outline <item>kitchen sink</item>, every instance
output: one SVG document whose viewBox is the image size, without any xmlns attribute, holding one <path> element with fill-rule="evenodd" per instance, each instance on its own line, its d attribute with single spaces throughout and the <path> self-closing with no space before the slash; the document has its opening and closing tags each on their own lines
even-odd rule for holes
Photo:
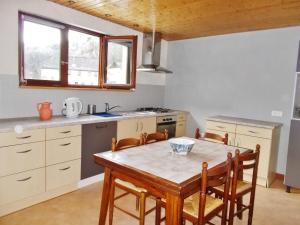
<svg viewBox="0 0 300 225">
<path fill-rule="evenodd" d="M 99 113 L 92 114 L 95 116 L 106 117 L 116 117 L 123 116 L 121 114 L 113 113 L 103 112 L 101 112 Z"/>
</svg>

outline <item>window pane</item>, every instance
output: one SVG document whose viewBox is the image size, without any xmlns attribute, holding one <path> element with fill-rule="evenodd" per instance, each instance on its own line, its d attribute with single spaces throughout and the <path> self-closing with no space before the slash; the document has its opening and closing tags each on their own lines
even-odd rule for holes
<svg viewBox="0 0 300 225">
<path fill-rule="evenodd" d="M 131 57 L 130 59 L 132 48 L 132 41 L 124 40 L 110 40 L 107 44 L 107 72 L 105 84 L 129 84 L 130 82 L 130 77 L 131 67 L 130 69 L 131 61 Z"/>
<path fill-rule="evenodd" d="M 23 34 L 24 48 L 24 78 L 27 79 L 45 80 L 60 81 L 60 52 L 61 34 L 60 29 L 47 26 L 27 21 L 24 21 L 24 30 Z"/>
<path fill-rule="evenodd" d="M 68 69 L 69 67 L 68 76 L 68 83 L 74 85 L 88 85 L 97 86 L 99 77 L 99 49 L 100 37 L 95 36 L 75 31 L 69 30 L 68 38 L 69 40 L 69 60 Z"/>
</svg>

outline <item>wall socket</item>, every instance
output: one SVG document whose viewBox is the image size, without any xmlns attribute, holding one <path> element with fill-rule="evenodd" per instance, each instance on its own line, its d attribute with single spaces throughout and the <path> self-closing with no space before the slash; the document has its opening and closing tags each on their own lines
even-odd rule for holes
<svg viewBox="0 0 300 225">
<path fill-rule="evenodd" d="M 281 111 L 273 110 L 271 113 L 272 116 L 275 117 L 282 117 L 283 116 L 283 112 Z"/>
</svg>

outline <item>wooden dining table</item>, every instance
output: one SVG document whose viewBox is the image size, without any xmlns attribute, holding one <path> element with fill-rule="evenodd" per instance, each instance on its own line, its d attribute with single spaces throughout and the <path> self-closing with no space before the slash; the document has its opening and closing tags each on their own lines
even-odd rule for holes
<svg viewBox="0 0 300 225">
<path fill-rule="evenodd" d="M 110 151 L 99 153 L 94 155 L 96 163 L 104 167 L 104 179 L 101 204 L 99 221 L 99 225 L 105 225 L 109 202 L 109 194 L 111 187 L 112 179 L 118 178 L 130 182 L 139 187 L 146 189 L 152 195 L 158 198 L 162 198 L 166 199 L 166 225 L 182 225 L 182 214 L 184 199 L 200 190 L 200 180 L 201 176 L 202 162 L 207 162 L 209 169 L 221 164 L 225 162 L 227 158 L 227 153 L 230 152 L 234 155 L 236 147 L 228 146 L 221 143 L 210 142 L 210 141 L 187 138 L 195 141 L 194 147 L 190 153 L 186 155 L 178 155 L 173 153 L 168 141 L 163 141 L 122 150 L 115 152 Z M 246 152 L 246 149 L 239 149 L 241 153 Z"/>
</svg>

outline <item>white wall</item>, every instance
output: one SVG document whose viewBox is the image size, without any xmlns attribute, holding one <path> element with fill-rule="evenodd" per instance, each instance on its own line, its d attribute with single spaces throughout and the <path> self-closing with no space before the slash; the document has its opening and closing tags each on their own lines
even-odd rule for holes
<svg viewBox="0 0 300 225">
<path fill-rule="evenodd" d="M 0 118 L 14 117 L 19 116 L 36 116 L 36 103 L 41 101 L 48 100 L 52 101 L 54 105 L 54 113 L 59 115 L 62 101 L 65 97 L 76 96 L 82 99 L 85 104 L 94 103 L 98 105 L 100 111 L 103 107 L 105 102 L 122 105 L 124 110 L 150 105 L 157 106 L 162 106 L 164 93 L 165 75 L 142 73 L 137 73 L 137 92 L 96 91 L 70 90 L 58 90 L 42 89 L 38 90 L 28 89 L 22 89 L 18 87 L 18 10 L 46 17 L 69 24 L 93 30 L 110 35 L 138 35 L 138 57 L 137 66 L 141 61 L 142 39 L 142 33 L 136 31 L 89 15 L 45 0 L 0 0 L 0 26 L 1 30 L 0 39 Z M 166 64 L 167 42 L 163 42 L 162 64 Z"/>
<path fill-rule="evenodd" d="M 189 122 L 189 131 L 192 136 L 196 125 L 205 130 L 205 117 L 220 114 L 224 115 L 279 122 L 283 123 L 277 167 L 278 173 L 284 173 L 285 169 L 287 153 L 289 129 L 291 114 L 298 47 L 300 38 L 300 27 L 292 27 L 294 28 L 279 29 L 233 34 L 179 41 L 170 42 L 168 46 L 168 66 L 175 74 L 167 77 L 166 86 L 165 103 L 167 107 L 182 109 L 190 111 L 192 116 Z M 278 110 L 283 111 L 283 118 L 271 117 L 271 110 Z"/>
</svg>

